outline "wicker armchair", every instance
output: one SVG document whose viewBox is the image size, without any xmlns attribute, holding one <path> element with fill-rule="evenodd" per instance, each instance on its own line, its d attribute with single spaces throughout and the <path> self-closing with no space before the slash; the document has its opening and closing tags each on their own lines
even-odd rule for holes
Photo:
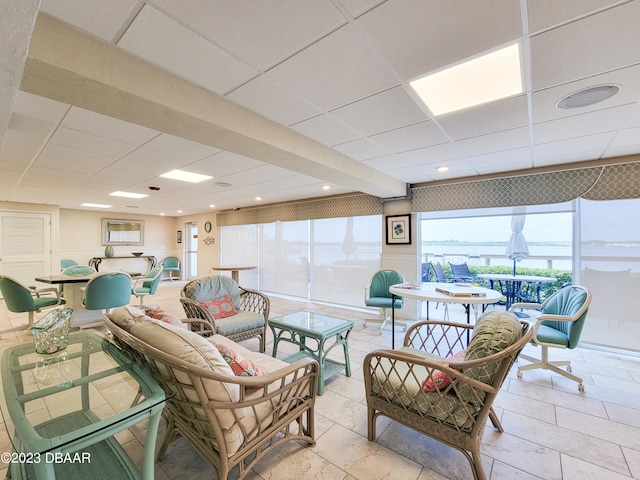
<svg viewBox="0 0 640 480">
<path fill-rule="evenodd" d="M 239 287 L 237 283 L 229 277 L 218 275 L 213 275 L 197 279 L 188 283 L 182 288 L 180 301 L 187 317 L 200 319 L 209 323 L 213 331 L 217 334 L 223 335 L 234 341 L 240 341 L 255 337 L 260 337 L 260 352 L 264 352 L 266 345 L 266 334 L 270 305 L 269 298 L 260 292 Z M 222 299 L 224 296 L 228 296 L 237 310 L 237 314 L 216 319 L 212 307 L 205 306 L 206 302 Z"/>
<path fill-rule="evenodd" d="M 214 335 L 206 339 L 186 329 L 139 317 L 128 316 L 126 312 L 121 309 L 103 317 L 105 325 L 112 334 L 114 342 L 152 374 L 168 395 L 163 414 L 167 420 L 166 433 L 157 455 L 157 460 L 161 462 L 170 443 L 181 435 L 216 469 L 218 479 L 227 479 L 231 469 L 238 467 L 238 479 L 243 479 L 255 464 L 276 446 L 288 441 L 302 441 L 311 446 L 315 445 L 314 428 L 314 408 L 318 378 L 318 365 L 315 360 L 305 359 L 289 364 L 266 355 L 250 351 L 220 335 Z M 258 376 L 236 376 L 220 354 L 218 360 L 213 357 L 217 350 L 210 340 L 231 348 L 245 359 L 266 367 L 269 373 Z"/>
<path fill-rule="evenodd" d="M 532 338 L 531 324 L 519 320 L 511 312 L 491 311 L 482 315 L 476 326 L 437 321 L 420 322 L 412 326 L 405 335 L 405 346 L 397 350 L 376 350 L 367 355 L 364 362 L 364 374 L 368 412 L 368 435 L 370 442 L 376 439 L 376 418 L 382 414 L 404 425 L 461 451 L 469 461 L 476 480 L 486 480 L 480 457 L 480 444 L 487 417 L 499 431 L 504 431 L 492 408 L 493 402 L 506 376 L 522 349 Z M 446 360 L 455 354 L 455 359 Z M 473 338 L 469 338 L 473 328 Z"/>
</svg>

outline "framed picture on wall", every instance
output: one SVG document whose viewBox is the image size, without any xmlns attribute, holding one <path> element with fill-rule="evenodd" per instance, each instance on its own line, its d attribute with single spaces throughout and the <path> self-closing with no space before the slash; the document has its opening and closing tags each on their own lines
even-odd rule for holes
<svg viewBox="0 0 640 480">
<path fill-rule="evenodd" d="M 411 231 L 410 214 L 400 215 L 386 216 L 386 244 L 411 244 Z"/>
</svg>

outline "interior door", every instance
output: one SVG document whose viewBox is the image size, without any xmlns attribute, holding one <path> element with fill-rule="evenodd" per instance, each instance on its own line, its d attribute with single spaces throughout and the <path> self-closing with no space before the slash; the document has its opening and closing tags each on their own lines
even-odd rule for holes
<svg viewBox="0 0 640 480">
<path fill-rule="evenodd" d="M 198 228 L 197 224 L 191 223 L 186 223 L 186 243 L 187 249 L 186 253 L 187 259 L 187 278 L 190 280 L 198 278 L 198 261 L 197 257 L 198 243 Z"/>
<path fill-rule="evenodd" d="M 34 277 L 51 274 L 51 221 L 50 214 L 11 212 L 0 212 L 0 274 L 8 275 L 27 285 L 33 284 Z"/>
</svg>

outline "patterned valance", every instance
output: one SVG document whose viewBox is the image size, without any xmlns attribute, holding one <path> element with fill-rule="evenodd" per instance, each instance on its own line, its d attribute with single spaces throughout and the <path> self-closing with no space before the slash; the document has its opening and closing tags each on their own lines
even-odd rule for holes
<svg viewBox="0 0 640 480">
<path fill-rule="evenodd" d="M 383 208 L 379 198 L 374 196 L 362 194 L 355 194 L 331 198 L 311 200 L 254 208 L 243 209 L 218 213 L 216 218 L 218 226 L 244 225 L 251 224 L 272 223 L 276 221 L 293 221 L 313 219 L 348 217 L 353 216 L 382 215 Z"/>
<path fill-rule="evenodd" d="M 574 169 L 490 179 L 416 187 L 412 188 L 412 212 L 420 212 L 529 205 L 539 205 L 560 203 L 579 198 L 594 200 L 604 200 L 640 198 L 640 162 L 634 162 Z"/>
</svg>

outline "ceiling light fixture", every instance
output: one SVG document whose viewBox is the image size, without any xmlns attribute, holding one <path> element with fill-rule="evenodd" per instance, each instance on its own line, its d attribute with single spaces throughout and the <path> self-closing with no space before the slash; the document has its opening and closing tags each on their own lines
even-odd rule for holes
<svg viewBox="0 0 640 480">
<path fill-rule="evenodd" d="M 111 193 L 108 195 L 115 196 L 131 198 L 139 199 L 149 196 L 146 194 L 140 194 L 128 192 L 118 191 L 116 191 Z"/>
<path fill-rule="evenodd" d="M 322 187 L 323 188 L 321 189 L 326 191 L 331 189 L 331 186 L 327 185 L 323 185 Z"/>
<path fill-rule="evenodd" d="M 83 207 L 104 208 L 112 208 L 112 205 L 99 204 L 89 203 L 84 203 L 80 205 Z"/>
<path fill-rule="evenodd" d="M 209 207 L 211 208 L 215 208 L 215 204 L 210 204 Z"/>
<path fill-rule="evenodd" d="M 449 171 L 450 167 L 448 166 L 438 166 L 437 168 L 436 166 L 436 171 L 441 172 L 445 172 Z"/>
<path fill-rule="evenodd" d="M 520 56 L 520 47 L 518 43 L 423 77 L 409 83 L 420 98 L 434 115 L 440 115 L 491 102 L 523 93 L 522 70 Z"/>
<path fill-rule="evenodd" d="M 214 178 L 211 176 L 194 173 L 176 169 L 161 175 L 159 177 L 167 178 L 189 182 L 193 183 L 197 183 Z"/>
<path fill-rule="evenodd" d="M 226 188 L 232 187 L 234 186 L 230 183 L 226 182 L 216 182 L 213 184 L 219 187 Z"/>
<path fill-rule="evenodd" d="M 557 102 L 556 106 L 561 109 L 566 109 L 581 108 L 605 101 L 615 95 L 620 91 L 620 86 L 611 84 L 613 85 L 601 85 L 587 88 L 571 94 Z"/>
<path fill-rule="evenodd" d="M 262 200 L 262 197 L 258 196 L 257 197 L 256 195 L 255 200 L 258 201 Z"/>
</svg>

